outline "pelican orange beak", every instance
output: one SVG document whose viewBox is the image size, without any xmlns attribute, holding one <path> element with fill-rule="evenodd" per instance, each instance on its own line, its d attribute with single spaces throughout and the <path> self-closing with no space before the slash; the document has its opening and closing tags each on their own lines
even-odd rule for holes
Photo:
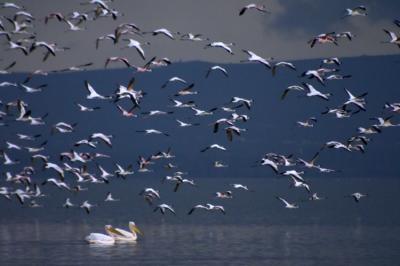
<svg viewBox="0 0 400 266">
<path fill-rule="evenodd" d="M 129 224 L 130 230 L 134 232 L 143 236 L 143 234 L 139 228 L 134 224 Z"/>
</svg>

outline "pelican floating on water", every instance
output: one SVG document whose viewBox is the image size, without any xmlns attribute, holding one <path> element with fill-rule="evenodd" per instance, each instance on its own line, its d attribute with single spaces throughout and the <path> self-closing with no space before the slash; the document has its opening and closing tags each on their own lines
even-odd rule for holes
<svg viewBox="0 0 400 266">
<path fill-rule="evenodd" d="M 139 228 L 138 228 L 134 222 L 130 221 L 128 225 L 130 230 L 130 232 L 119 228 L 114 228 L 113 226 L 109 225 L 105 225 L 105 230 L 107 234 L 97 233 L 90 233 L 87 237 L 86 235 L 85 239 L 89 244 L 106 245 L 112 245 L 116 242 L 114 241 L 129 242 L 135 242 L 137 239 L 137 234 L 139 234 L 143 235 Z"/>
<path fill-rule="evenodd" d="M 108 235 L 100 233 L 90 233 L 89 235 L 85 237 L 85 239 L 89 244 L 104 245 L 112 245 L 115 243 L 115 239 L 112 237 Z"/>
<path fill-rule="evenodd" d="M 135 242 L 137 239 L 137 234 L 143 235 L 139 228 L 136 225 L 133 221 L 130 221 L 128 225 L 130 232 L 129 231 L 118 228 L 114 228 L 113 226 L 109 225 L 105 225 L 105 230 L 109 236 L 110 236 L 115 239 L 114 240 L 118 241 L 129 242 Z"/>
</svg>

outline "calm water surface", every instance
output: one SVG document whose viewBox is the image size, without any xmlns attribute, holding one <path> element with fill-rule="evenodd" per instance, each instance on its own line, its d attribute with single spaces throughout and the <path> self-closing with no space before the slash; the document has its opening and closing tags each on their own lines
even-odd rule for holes
<svg viewBox="0 0 400 266">
<path fill-rule="evenodd" d="M 66 195 L 60 195 L 41 201 L 47 207 L 34 209 L 21 207 L 12 202 L 1 201 L 0 206 L 3 211 L 0 220 L 0 265 L 273 265 L 400 265 L 400 219 L 396 205 L 400 182 L 395 179 L 334 179 L 312 180 L 313 184 L 327 199 L 319 202 L 303 202 L 304 190 L 294 191 L 283 185 L 288 180 L 242 179 L 198 180 L 202 191 L 187 187 L 178 195 L 172 192 L 163 185 L 163 199 L 175 207 L 178 216 L 157 214 L 136 194 L 144 184 L 160 185 L 158 179 L 128 181 L 119 187 L 121 202 L 113 205 L 101 205 L 89 215 L 78 209 L 66 210 L 59 207 Z M 136 244 L 116 244 L 112 246 L 97 246 L 85 244 L 83 238 L 91 232 L 103 232 L 105 223 L 126 229 L 129 220 L 134 220 L 145 234 Z M 255 192 L 235 191 L 234 199 L 226 201 L 213 200 L 211 193 L 233 182 L 243 182 L 254 188 Z M 193 203 L 209 202 L 225 204 L 227 214 L 196 212 L 192 216 L 185 215 Z M 277 193 L 301 204 L 298 210 L 283 209 L 281 203 L 274 198 Z M 371 195 L 358 204 L 343 196 L 354 190 L 366 192 Z M 97 195 L 104 186 L 99 186 L 90 192 Z M 81 201 L 77 196 L 70 199 L 74 202 Z"/>
</svg>

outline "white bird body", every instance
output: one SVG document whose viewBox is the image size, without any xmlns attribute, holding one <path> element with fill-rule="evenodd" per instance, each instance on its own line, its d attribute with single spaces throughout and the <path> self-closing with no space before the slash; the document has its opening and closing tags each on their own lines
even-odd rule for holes
<svg viewBox="0 0 400 266">
<path fill-rule="evenodd" d="M 88 91 L 89 91 L 89 95 L 86 96 L 86 99 L 95 99 L 108 100 L 112 98 L 108 96 L 105 96 L 98 94 L 88 81 L 85 81 L 85 86 Z"/>
<path fill-rule="evenodd" d="M 232 187 L 236 189 L 242 189 L 248 191 L 249 189 L 246 185 L 238 184 L 231 184 Z"/>
<path fill-rule="evenodd" d="M 226 43 L 219 41 L 215 41 L 217 42 L 212 42 L 206 45 L 205 48 L 211 47 L 215 47 L 224 49 L 227 52 L 232 55 L 235 54 L 232 51 L 231 46 L 235 45 L 232 43 Z"/>
<path fill-rule="evenodd" d="M 285 204 L 285 208 L 291 209 L 295 209 L 300 207 L 298 205 L 289 203 L 288 201 L 281 197 L 275 197 L 281 201 Z"/>
<path fill-rule="evenodd" d="M 114 136 L 110 135 L 107 135 L 103 133 L 94 133 L 89 137 L 89 141 L 92 141 L 94 139 L 99 139 L 103 141 L 105 143 L 110 147 L 112 147 L 112 145 L 111 138 Z"/>
<path fill-rule="evenodd" d="M 354 192 L 356 193 L 353 193 L 349 196 L 353 197 L 353 198 L 357 203 L 361 200 L 360 199 L 367 196 L 367 194 L 363 194 L 359 192 Z"/>
<path fill-rule="evenodd" d="M 218 65 L 217 65 L 210 67 L 207 72 L 206 74 L 206 78 L 208 78 L 208 76 L 209 76 L 211 72 L 215 71 L 219 71 L 226 77 L 228 77 L 228 73 L 226 69 Z"/>
<path fill-rule="evenodd" d="M 172 33 L 172 32 L 167 29 L 163 28 L 159 28 L 161 29 L 157 29 L 152 32 L 153 35 L 157 35 L 162 34 L 173 40 L 175 39 Z"/>
<path fill-rule="evenodd" d="M 209 149 L 217 149 L 221 150 L 226 151 L 227 149 L 221 145 L 217 144 L 213 144 L 207 147 L 200 151 L 203 152 L 204 152 L 208 150 Z"/>
<path fill-rule="evenodd" d="M 248 10 L 254 9 L 261 12 L 265 13 L 269 13 L 269 10 L 268 12 L 265 5 L 261 5 L 253 3 L 247 5 L 242 8 L 241 9 L 239 13 L 239 16 L 241 16 Z"/>
<path fill-rule="evenodd" d="M 97 205 L 94 205 L 90 203 L 89 204 L 89 200 L 88 202 L 87 200 L 83 202 L 80 206 L 80 208 L 86 209 L 85 210 L 87 214 L 89 214 L 91 210 L 91 208 L 95 207 Z"/>
<path fill-rule="evenodd" d="M 163 215 L 165 214 L 166 210 L 167 210 L 176 215 L 175 210 L 169 205 L 165 204 L 161 204 L 159 205 L 152 211 L 157 212 L 155 211 L 160 210 Z"/>
<path fill-rule="evenodd" d="M 105 200 L 103 200 L 107 202 L 120 201 L 119 199 L 112 198 L 114 197 L 112 196 L 111 192 L 108 192 Z"/>
<path fill-rule="evenodd" d="M 129 48 L 135 48 L 143 60 L 145 60 L 145 53 L 141 45 L 141 43 L 133 39 L 127 39 L 129 42 L 126 47 Z"/>
<path fill-rule="evenodd" d="M 249 59 L 248 57 L 247 61 L 254 62 L 258 62 L 262 64 L 268 68 L 271 69 L 271 66 L 269 62 L 265 59 L 259 56 L 253 52 L 249 50 L 243 50 L 245 49 L 241 50 L 249 55 Z"/>
<path fill-rule="evenodd" d="M 106 233 L 110 236 L 114 238 L 114 240 L 124 242 L 136 242 L 138 237 L 137 234 L 142 234 L 141 232 L 134 222 L 130 221 L 128 225 L 130 231 L 125 230 L 118 228 L 116 228 L 110 225 L 106 225 L 105 228 Z"/>
<path fill-rule="evenodd" d="M 188 213 L 188 215 L 190 215 L 197 209 L 203 209 L 209 211 L 220 211 L 224 214 L 226 214 L 225 211 L 224 207 L 220 205 L 215 205 L 208 203 L 205 205 L 203 205 L 199 204 L 194 206 Z"/>
<path fill-rule="evenodd" d="M 85 237 L 85 239 L 89 244 L 102 245 L 112 245 L 115 243 L 115 239 L 111 236 L 105 234 L 97 233 L 90 233 L 89 235 Z"/>
<path fill-rule="evenodd" d="M 365 6 L 358 6 L 354 8 L 346 8 L 346 14 L 342 17 L 355 16 L 366 16 L 367 14 L 366 12 L 367 10 Z"/>
<path fill-rule="evenodd" d="M 365 105 L 366 103 L 364 98 L 363 97 L 368 94 L 366 93 L 361 94 L 363 95 L 357 96 L 357 97 L 352 94 L 349 90 L 345 89 L 346 93 L 348 94 L 349 98 L 344 104 L 345 105 L 353 104 L 360 108 L 361 110 L 365 111 Z"/>
<path fill-rule="evenodd" d="M 76 206 L 70 201 L 70 197 L 69 199 L 68 197 L 63 205 L 64 208 L 68 208 Z"/>
<path fill-rule="evenodd" d="M 63 188 L 69 191 L 71 190 L 69 186 L 64 182 L 60 180 L 56 180 L 55 178 L 50 178 L 46 180 L 41 184 L 51 183 L 55 185 L 56 186 L 61 189 Z"/>
<path fill-rule="evenodd" d="M 389 39 L 388 43 L 395 44 L 399 47 L 400 47 L 400 37 L 398 36 L 393 32 L 389 31 L 385 29 L 384 28 L 384 32 L 388 34 L 390 38 L 390 41 Z"/>
<path fill-rule="evenodd" d="M 306 94 L 308 97 L 312 97 L 316 96 L 321 98 L 325 100 L 329 100 L 329 96 L 331 96 L 331 94 L 329 93 L 322 93 L 314 88 L 311 84 L 305 83 L 304 85 L 307 87 L 308 91 L 308 93 Z"/>
</svg>

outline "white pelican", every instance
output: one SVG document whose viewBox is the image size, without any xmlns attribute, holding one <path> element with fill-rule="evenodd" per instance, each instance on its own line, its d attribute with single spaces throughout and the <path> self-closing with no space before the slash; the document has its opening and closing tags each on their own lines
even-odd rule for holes
<svg viewBox="0 0 400 266">
<path fill-rule="evenodd" d="M 109 236 L 113 237 L 115 241 L 130 242 L 135 242 L 137 239 L 137 234 L 143 235 L 139 228 L 138 228 L 134 222 L 130 221 L 128 225 L 130 232 L 119 228 L 115 228 L 111 225 L 107 225 L 105 226 L 105 230 Z"/>
<path fill-rule="evenodd" d="M 89 244 L 102 245 L 112 245 L 115 243 L 115 239 L 111 236 L 105 234 L 97 233 L 90 233 L 89 235 L 85 237 L 85 239 Z"/>
</svg>

